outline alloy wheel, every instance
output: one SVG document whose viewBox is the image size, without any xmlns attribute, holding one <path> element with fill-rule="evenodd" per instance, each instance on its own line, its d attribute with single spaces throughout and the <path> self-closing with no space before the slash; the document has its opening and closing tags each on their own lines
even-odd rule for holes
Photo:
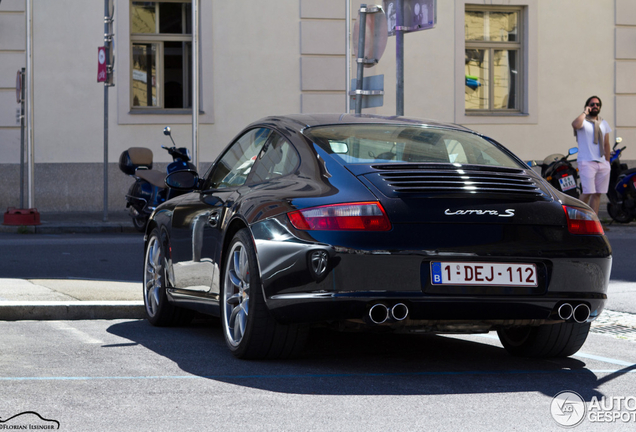
<svg viewBox="0 0 636 432">
<path fill-rule="evenodd" d="M 146 254 L 145 262 L 144 281 L 144 301 L 147 312 L 150 317 L 154 317 L 158 310 L 160 302 L 161 289 L 164 283 L 164 274 L 163 259 L 161 249 L 160 241 L 158 237 L 152 236 L 149 242 Z"/>
<path fill-rule="evenodd" d="M 250 264 L 248 255 L 245 246 L 240 242 L 236 242 L 233 246 L 228 257 L 225 274 L 224 293 L 223 303 L 224 311 L 223 319 L 227 340 L 233 346 L 238 346 L 246 333 L 249 313 L 250 287 Z"/>
</svg>

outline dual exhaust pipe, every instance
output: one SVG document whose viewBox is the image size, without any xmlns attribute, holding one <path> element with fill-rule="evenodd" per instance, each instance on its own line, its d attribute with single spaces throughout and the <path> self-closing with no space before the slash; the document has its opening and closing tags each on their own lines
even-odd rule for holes
<svg viewBox="0 0 636 432">
<path fill-rule="evenodd" d="M 387 322 L 403 321 L 408 317 L 409 311 L 408 307 L 403 303 L 398 303 L 392 306 L 388 306 L 383 303 L 376 303 L 370 307 L 368 314 L 369 321 L 374 324 L 381 324 Z"/>
<path fill-rule="evenodd" d="M 408 317 L 409 311 L 408 307 L 403 303 L 398 303 L 392 306 L 388 306 L 383 303 L 376 303 L 369 308 L 368 315 L 368 320 L 372 323 L 377 325 L 387 322 L 396 322 L 405 320 Z M 588 305 L 582 303 L 575 306 L 568 303 L 563 303 L 557 310 L 559 318 L 567 322 L 585 323 L 590 318 L 591 311 Z"/>
<path fill-rule="evenodd" d="M 589 319 L 591 311 L 589 307 L 585 304 L 581 304 L 574 306 L 568 303 L 563 303 L 557 310 L 558 316 L 565 321 L 573 321 L 577 323 L 585 323 Z"/>
</svg>

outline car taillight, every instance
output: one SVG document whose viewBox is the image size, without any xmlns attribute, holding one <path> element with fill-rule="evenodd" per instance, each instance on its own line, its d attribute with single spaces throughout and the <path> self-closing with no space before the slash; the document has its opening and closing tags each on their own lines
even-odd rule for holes
<svg viewBox="0 0 636 432">
<path fill-rule="evenodd" d="M 363 202 L 361 203 L 350 203 L 330 205 L 303 209 L 288 213 L 289 220 L 296 229 L 303 230 L 331 230 L 340 231 L 344 230 L 367 231 L 387 231 L 391 229 L 391 224 L 382 206 L 377 202 Z"/>
<path fill-rule="evenodd" d="M 563 208 L 565 212 L 569 232 L 572 234 L 583 235 L 603 235 L 604 231 L 600 222 L 596 214 L 592 211 L 584 209 L 567 206 L 564 205 Z"/>
</svg>

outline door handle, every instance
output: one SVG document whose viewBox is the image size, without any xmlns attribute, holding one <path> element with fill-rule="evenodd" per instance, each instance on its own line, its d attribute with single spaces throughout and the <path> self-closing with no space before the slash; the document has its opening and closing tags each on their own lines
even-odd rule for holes
<svg viewBox="0 0 636 432">
<path fill-rule="evenodd" d="M 220 216 L 219 212 L 215 211 L 216 212 L 212 212 L 208 217 L 208 224 L 213 227 L 216 227 L 218 224 Z"/>
</svg>

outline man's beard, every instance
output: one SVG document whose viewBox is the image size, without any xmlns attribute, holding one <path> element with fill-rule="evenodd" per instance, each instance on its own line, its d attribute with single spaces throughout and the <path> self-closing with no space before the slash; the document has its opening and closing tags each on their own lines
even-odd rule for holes
<svg viewBox="0 0 636 432">
<path fill-rule="evenodd" d="M 599 112 L 600 114 L 600 109 L 596 108 L 592 108 L 590 111 L 590 115 L 593 116 L 598 116 Z"/>
</svg>

